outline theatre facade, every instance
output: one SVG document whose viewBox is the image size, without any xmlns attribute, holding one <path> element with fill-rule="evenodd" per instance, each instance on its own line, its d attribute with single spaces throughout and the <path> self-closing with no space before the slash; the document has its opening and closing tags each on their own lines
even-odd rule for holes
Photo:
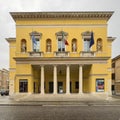
<svg viewBox="0 0 120 120">
<path fill-rule="evenodd" d="M 111 57 L 112 41 L 116 38 L 107 36 L 108 30 L 108 21 L 114 12 L 111 11 L 105 11 L 101 12 L 14 12 L 10 13 L 16 24 L 16 38 L 5 38 L 9 42 L 10 52 L 10 82 L 9 86 L 10 90 L 10 95 L 17 94 L 36 94 L 40 95 L 49 94 L 68 94 L 70 95 L 75 94 L 79 95 L 81 94 L 88 93 L 101 94 L 99 93 L 107 94 L 111 94 Z"/>
</svg>

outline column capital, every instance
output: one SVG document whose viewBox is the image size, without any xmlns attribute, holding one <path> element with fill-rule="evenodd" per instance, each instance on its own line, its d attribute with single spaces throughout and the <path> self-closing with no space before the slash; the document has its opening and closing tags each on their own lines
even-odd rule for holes
<svg viewBox="0 0 120 120">
<path fill-rule="evenodd" d="M 46 65 L 40 65 L 40 67 L 44 67 Z"/>
<path fill-rule="evenodd" d="M 51 66 L 56 66 L 57 68 L 58 64 L 54 64 Z"/>
<path fill-rule="evenodd" d="M 66 66 L 71 66 L 71 64 L 66 64 Z"/>
<path fill-rule="evenodd" d="M 85 65 L 83 64 L 79 64 L 79 67 L 83 67 Z"/>
</svg>

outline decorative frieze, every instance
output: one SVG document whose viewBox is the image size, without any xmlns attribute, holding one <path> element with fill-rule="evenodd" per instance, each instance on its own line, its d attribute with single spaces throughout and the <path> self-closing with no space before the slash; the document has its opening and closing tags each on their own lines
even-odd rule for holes
<svg viewBox="0 0 120 120">
<path fill-rule="evenodd" d="M 62 19 L 103 19 L 110 20 L 108 19 L 112 16 L 113 12 L 114 11 L 104 11 L 102 12 L 12 12 L 10 13 L 13 18 L 15 21 L 19 19 L 19 20 L 22 19 L 59 19 L 57 18 Z"/>
</svg>

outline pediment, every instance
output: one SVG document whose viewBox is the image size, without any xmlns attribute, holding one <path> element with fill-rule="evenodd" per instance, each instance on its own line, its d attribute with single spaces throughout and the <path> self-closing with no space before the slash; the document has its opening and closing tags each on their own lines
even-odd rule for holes
<svg viewBox="0 0 120 120">
<path fill-rule="evenodd" d="M 41 33 L 36 31 L 31 31 L 33 32 L 29 33 L 31 37 L 33 35 L 36 36 L 41 36 L 43 34 Z"/>
<path fill-rule="evenodd" d="M 91 32 L 90 31 L 86 31 L 81 34 L 83 36 L 91 36 Z"/>
<path fill-rule="evenodd" d="M 58 31 L 60 32 L 55 33 L 55 35 L 60 36 L 62 36 L 64 34 L 66 37 L 68 34 L 69 33 L 62 31 Z"/>
</svg>

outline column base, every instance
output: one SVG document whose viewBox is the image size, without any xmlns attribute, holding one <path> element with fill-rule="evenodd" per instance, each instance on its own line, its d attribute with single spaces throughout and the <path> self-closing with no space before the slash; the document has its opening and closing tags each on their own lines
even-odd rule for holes
<svg viewBox="0 0 120 120">
<path fill-rule="evenodd" d="M 46 93 L 40 93 L 40 95 L 44 95 Z"/>
<path fill-rule="evenodd" d="M 79 92 L 79 94 L 83 94 L 83 92 Z"/>
<path fill-rule="evenodd" d="M 72 93 L 67 93 L 65 94 L 70 95 Z"/>
</svg>

